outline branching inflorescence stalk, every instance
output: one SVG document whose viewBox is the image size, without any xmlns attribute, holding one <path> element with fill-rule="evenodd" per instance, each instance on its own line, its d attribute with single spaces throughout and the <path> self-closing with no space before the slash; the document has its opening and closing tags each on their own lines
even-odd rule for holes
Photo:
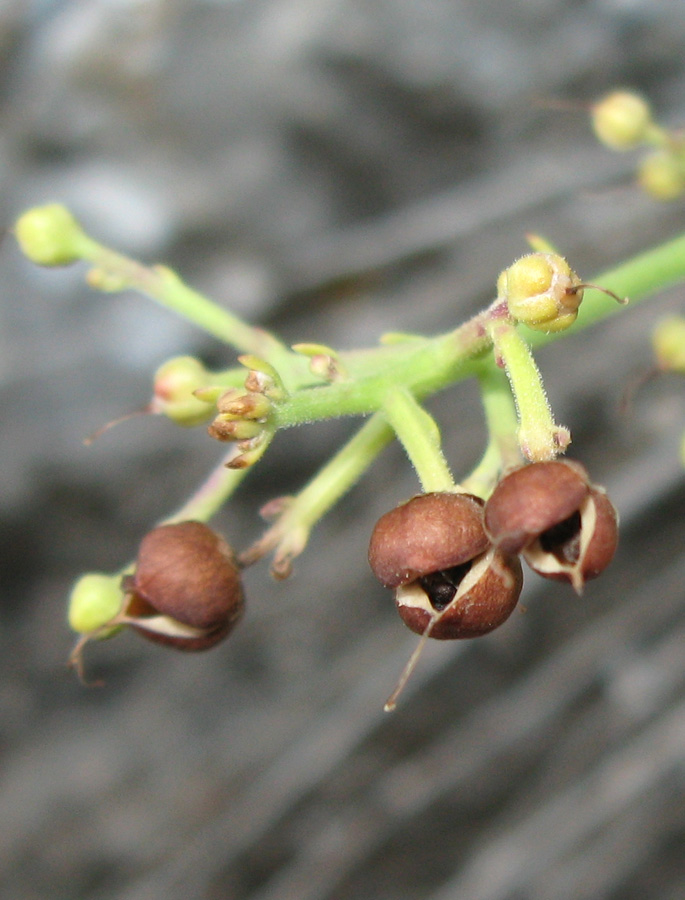
<svg viewBox="0 0 685 900">
<path fill-rule="evenodd" d="M 221 407 L 222 386 L 204 385 L 195 395 L 205 402 L 218 404 L 228 422 L 219 438 L 240 441 L 239 465 L 252 465 L 262 456 L 278 429 L 340 416 L 371 417 L 298 496 L 271 510 L 275 520 L 260 541 L 241 555 L 244 565 L 275 549 L 275 574 L 286 575 L 293 558 L 303 549 L 313 524 L 355 483 L 394 434 L 400 439 L 415 467 L 424 491 L 457 489 L 441 449 L 438 427 L 421 405 L 427 397 L 469 377 L 477 377 L 481 388 L 489 437 L 485 455 L 461 487 L 486 498 L 502 468 L 516 464 L 523 455 L 532 460 L 552 459 L 568 444 L 568 433 L 555 424 L 531 349 L 557 339 L 574 319 L 571 335 L 618 312 L 620 308 L 602 293 L 584 286 L 563 261 L 558 325 L 529 318 L 527 295 L 523 296 L 523 313 L 514 312 L 508 292 L 521 291 L 519 267 L 525 257 L 500 276 L 498 295 L 490 307 L 455 329 L 437 337 L 397 336 L 374 348 L 338 352 L 321 345 L 297 345 L 292 350 L 270 333 L 251 325 L 184 284 L 174 272 L 162 266 L 147 267 L 92 240 L 64 207 L 53 205 L 28 211 L 17 222 L 15 232 L 25 255 L 41 265 L 64 265 L 80 261 L 89 264 L 88 283 L 104 292 L 135 290 L 147 295 L 239 352 L 245 372 L 245 390 L 241 393 L 239 368 L 229 370 L 222 380 L 231 385 L 229 399 Z M 595 277 L 599 286 L 635 303 L 685 277 L 685 235 Z M 171 521 L 183 516 L 205 520 L 211 517 L 239 484 L 246 471 L 227 472 L 221 467 Z M 558 258 L 552 253 L 532 254 L 536 276 Z"/>
</svg>

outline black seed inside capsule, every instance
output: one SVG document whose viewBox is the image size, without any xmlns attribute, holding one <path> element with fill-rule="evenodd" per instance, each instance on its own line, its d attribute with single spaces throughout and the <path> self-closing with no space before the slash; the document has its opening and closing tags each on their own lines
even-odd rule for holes
<svg viewBox="0 0 685 900">
<path fill-rule="evenodd" d="M 552 554 L 562 564 L 574 564 L 578 561 L 580 552 L 581 519 L 580 512 L 576 511 L 569 517 L 541 534 L 539 540 L 541 548 L 546 552 Z"/>
<path fill-rule="evenodd" d="M 469 562 L 444 570 L 423 576 L 418 579 L 419 583 L 426 593 L 433 608 L 438 611 L 443 610 L 453 599 L 461 582 L 471 567 L 471 560 Z"/>
</svg>

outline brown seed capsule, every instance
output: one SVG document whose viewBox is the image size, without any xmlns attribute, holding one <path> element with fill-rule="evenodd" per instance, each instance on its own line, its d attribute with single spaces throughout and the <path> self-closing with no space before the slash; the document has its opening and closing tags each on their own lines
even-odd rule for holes
<svg viewBox="0 0 685 900">
<path fill-rule="evenodd" d="M 485 507 L 485 527 L 494 545 L 510 553 L 521 552 L 531 568 L 545 577 L 570 582 L 577 592 L 581 592 L 585 581 L 597 577 L 613 558 L 618 540 L 618 516 L 604 490 L 590 482 L 586 470 L 578 463 L 567 459 L 525 465 L 505 475 L 494 490 Z"/>
<path fill-rule="evenodd" d="M 422 635 L 430 625 L 430 637 L 437 639 L 460 639 L 477 637 L 488 633 L 503 624 L 510 615 L 518 602 L 523 582 L 521 565 L 517 557 L 505 554 L 492 547 L 477 558 L 465 564 L 429 575 L 397 588 L 395 595 L 396 606 L 403 621 L 413 631 Z"/>
<path fill-rule="evenodd" d="M 517 558 L 491 549 L 482 521 L 483 501 L 471 495 L 445 492 L 420 495 L 385 514 L 377 523 L 370 542 L 369 559 L 373 572 L 386 587 L 394 588 L 396 605 L 405 624 L 415 632 L 439 639 L 469 638 L 488 633 L 506 620 L 517 603 L 522 584 L 521 566 Z"/>
<path fill-rule="evenodd" d="M 375 575 L 384 586 L 394 588 L 428 574 L 467 563 L 488 549 L 489 540 L 483 528 L 482 500 L 470 494 L 443 492 L 436 492 L 418 495 L 383 515 L 378 521 L 372 534 L 369 549 L 369 563 Z"/>
<path fill-rule="evenodd" d="M 159 526 L 147 534 L 141 543 L 134 574 L 124 579 L 124 588 L 129 597 L 125 610 L 125 621 L 150 640 L 184 650 L 193 651 L 207 649 L 226 637 L 243 614 L 244 602 L 240 573 L 231 549 L 223 539 L 204 523 L 189 521 Z"/>
</svg>

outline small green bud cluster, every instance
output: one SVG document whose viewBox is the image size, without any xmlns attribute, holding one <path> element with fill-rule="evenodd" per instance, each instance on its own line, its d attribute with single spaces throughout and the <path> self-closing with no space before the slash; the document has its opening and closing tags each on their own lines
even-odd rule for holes
<svg viewBox="0 0 685 900">
<path fill-rule="evenodd" d="M 264 444 L 269 438 L 271 432 L 270 419 L 274 403 L 287 398 L 287 392 L 277 372 L 268 362 L 251 355 L 244 355 L 238 359 L 248 370 L 243 389 L 230 388 L 221 394 L 216 401 L 218 414 L 208 427 L 208 434 L 221 442 L 236 442 L 238 452 L 227 465 L 234 469 L 243 469 L 253 464 L 259 457 Z"/>
<path fill-rule="evenodd" d="M 668 131 L 653 121 L 651 110 L 647 102 L 637 94 L 627 91 L 614 91 L 592 106 L 592 125 L 598 139 L 612 150 L 625 151 L 644 146 L 655 148 L 638 164 L 637 177 L 638 184 L 653 198 L 663 201 L 670 201 L 685 193 L 685 134 L 680 131 Z"/>
</svg>

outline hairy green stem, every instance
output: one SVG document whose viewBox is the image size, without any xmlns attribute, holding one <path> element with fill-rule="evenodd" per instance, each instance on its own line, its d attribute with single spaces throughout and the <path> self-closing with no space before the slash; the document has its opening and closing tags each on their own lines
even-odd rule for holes
<svg viewBox="0 0 685 900">
<path fill-rule="evenodd" d="M 207 522 L 216 514 L 233 494 L 250 469 L 230 469 L 226 467 L 225 463 L 236 454 L 233 448 L 223 461 L 212 471 L 205 481 L 183 505 L 172 514 L 164 518 L 162 524 L 169 524 L 183 521 L 192 520 Z"/>
<path fill-rule="evenodd" d="M 292 352 L 268 332 L 255 328 L 187 286 L 170 270 L 160 266 L 150 268 L 111 250 L 83 235 L 78 244 L 80 256 L 94 266 L 89 279 L 94 286 L 104 290 L 137 289 L 237 349 L 267 359 L 277 370 L 291 393 L 290 400 L 280 405 L 276 418 L 277 428 L 343 415 L 365 415 L 381 408 L 388 389 L 403 384 L 419 400 L 456 382 L 476 374 L 480 357 L 491 346 L 485 327 L 488 320 L 487 311 L 447 334 L 339 354 L 347 378 L 329 385 L 311 374 L 306 357 Z M 685 277 L 685 239 L 684 235 L 594 277 L 594 282 L 621 296 L 629 296 L 633 304 Z M 615 302 L 598 292 L 587 288 L 577 321 L 569 332 L 547 334 L 521 329 L 532 348 L 580 331 L 620 311 Z"/>
<path fill-rule="evenodd" d="M 515 324 L 507 319 L 493 321 L 490 329 L 497 361 L 502 363 L 510 382 L 518 415 L 518 441 L 522 452 L 528 460 L 538 462 L 553 459 L 565 445 L 561 439 L 561 431 L 554 421 L 539 371 L 527 344 L 519 333 Z"/>
<path fill-rule="evenodd" d="M 488 434 L 488 442 L 483 456 L 476 467 L 462 482 L 463 489 L 484 499 L 490 495 L 503 469 L 520 464 L 522 457 L 516 436 L 518 424 L 517 414 L 508 379 L 504 371 L 498 367 L 484 364 L 477 376 L 479 381 Z"/>
<path fill-rule="evenodd" d="M 277 502 L 283 508 L 278 510 L 275 522 L 254 545 L 241 554 L 241 564 L 251 565 L 268 553 L 276 550 L 271 572 L 278 578 L 288 577 L 292 567 L 292 560 L 304 550 L 312 528 L 359 479 L 381 451 L 393 439 L 393 432 L 381 413 L 376 413 L 357 432 L 318 472 L 297 496 Z"/>
<path fill-rule="evenodd" d="M 393 387 L 388 391 L 383 404 L 383 412 L 403 446 L 419 478 L 422 488 L 425 492 L 454 490 L 456 486 L 442 451 L 439 427 L 435 421 L 405 387 Z"/>
<path fill-rule="evenodd" d="M 135 289 L 185 318 L 211 335 L 243 352 L 267 357 L 292 355 L 283 344 L 268 332 L 250 325 L 231 312 L 185 284 L 174 271 L 162 265 L 148 267 L 87 237 L 80 247 L 81 258 L 93 266 L 88 276 L 88 281 L 94 288 L 109 292 Z"/>
</svg>

